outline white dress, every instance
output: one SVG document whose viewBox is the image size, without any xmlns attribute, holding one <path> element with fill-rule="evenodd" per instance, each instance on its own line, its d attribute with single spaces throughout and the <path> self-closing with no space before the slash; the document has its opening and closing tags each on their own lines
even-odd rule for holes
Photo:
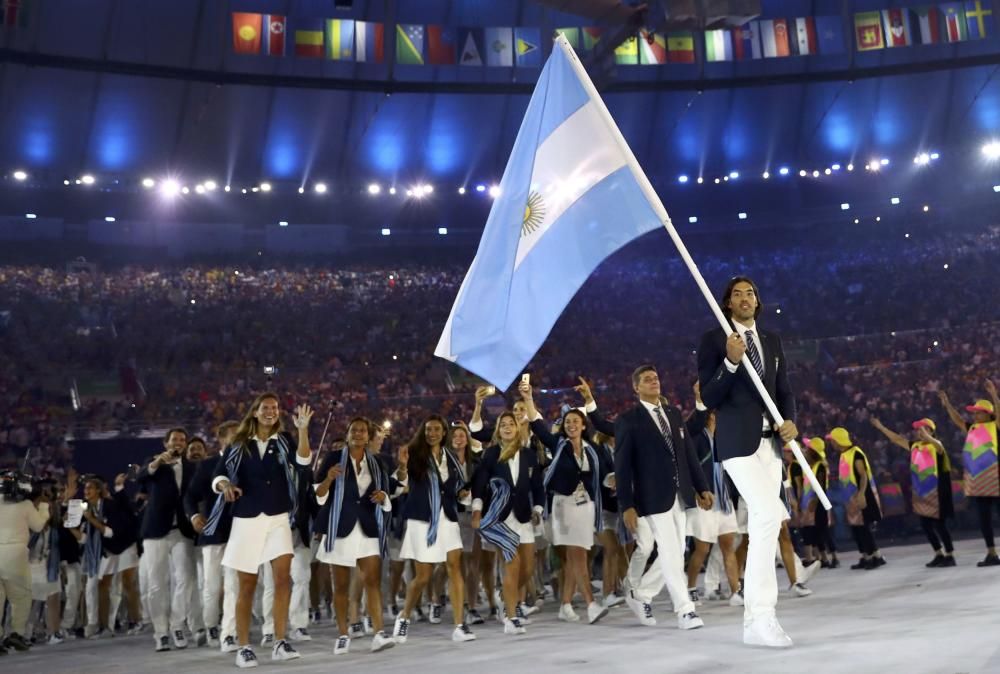
<svg viewBox="0 0 1000 674">
<path fill-rule="evenodd" d="M 581 482 L 572 495 L 554 494 L 553 499 L 551 520 L 552 524 L 553 545 L 581 547 L 589 550 L 594 544 L 595 505 Z M 570 454 L 584 473 L 582 480 L 591 479 L 591 467 L 588 455 L 584 452 L 579 460 L 574 454 Z"/>
<path fill-rule="evenodd" d="M 346 567 L 355 567 L 359 559 L 375 556 L 380 556 L 379 539 L 365 534 L 358 520 L 351 532 L 345 537 L 338 537 L 335 541 L 332 551 L 326 552 L 326 544 L 327 534 L 323 535 L 316 556 L 317 560 L 323 563 Z M 359 494 L 364 494 L 370 487 L 372 479 L 367 460 L 362 460 L 359 464 L 349 458 L 348 462 L 355 476 Z M 386 513 L 391 512 L 391 501 L 388 497 L 381 506 Z M 329 492 L 323 498 L 317 497 L 317 502 L 322 506 L 332 496 Z"/>
<path fill-rule="evenodd" d="M 405 531 L 400 552 L 400 559 L 409 559 L 423 563 L 441 563 L 446 562 L 448 551 L 464 549 L 459 524 L 448 519 L 442 505 L 438 515 L 438 526 L 436 539 L 433 545 L 427 545 L 427 535 L 430 526 L 428 522 L 408 518 L 405 524 Z M 441 459 L 437 466 L 441 482 L 446 483 L 450 476 L 446 454 L 442 450 Z"/>
</svg>

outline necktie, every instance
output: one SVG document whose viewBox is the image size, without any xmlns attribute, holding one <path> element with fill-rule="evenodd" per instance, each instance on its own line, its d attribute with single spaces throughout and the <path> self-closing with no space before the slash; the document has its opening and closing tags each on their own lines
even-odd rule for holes
<svg viewBox="0 0 1000 674">
<path fill-rule="evenodd" d="M 744 334 L 747 350 L 747 354 L 752 364 L 760 377 L 763 379 L 764 375 L 764 370 L 761 356 L 756 346 L 752 331 L 746 330 Z"/>
<path fill-rule="evenodd" d="M 665 417 L 660 406 L 655 407 L 655 414 L 658 425 L 673 462 L 674 471 L 674 477 L 675 485 L 679 486 L 679 479 L 677 465 L 675 448 L 673 442 L 671 433 Z"/>
</svg>

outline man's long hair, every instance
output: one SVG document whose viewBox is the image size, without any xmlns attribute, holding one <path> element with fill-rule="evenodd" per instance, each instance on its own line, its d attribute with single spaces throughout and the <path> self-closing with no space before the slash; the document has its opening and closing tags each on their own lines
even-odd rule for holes
<svg viewBox="0 0 1000 674">
<path fill-rule="evenodd" d="M 761 312 L 763 306 L 763 302 L 758 288 L 754 281 L 747 277 L 743 276 L 734 276 L 728 283 L 720 299 L 719 303 L 722 311 L 726 318 L 732 321 L 732 311 L 730 305 L 730 298 L 735 285 L 742 282 L 748 283 L 753 289 L 757 303 L 754 315 L 755 321 Z"/>
</svg>

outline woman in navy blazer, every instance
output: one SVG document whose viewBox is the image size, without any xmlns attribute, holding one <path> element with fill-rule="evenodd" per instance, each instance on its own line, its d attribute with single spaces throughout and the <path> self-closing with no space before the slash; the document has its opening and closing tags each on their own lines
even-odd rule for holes
<svg viewBox="0 0 1000 674">
<path fill-rule="evenodd" d="M 481 535 L 492 544 L 501 548 L 505 558 L 503 592 L 506 615 L 504 626 L 506 634 L 521 634 L 525 632 L 521 607 L 517 604 L 520 586 L 529 584 L 534 568 L 534 525 L 540 522 L 544 499 L 543 477 L 534 451 L 524 446 L 517 418 L 512 412 L 506 411 L 499 416 L 493 438 L 493 445 L 484 451 L 483 458 L 473 480 L 473 511 L 472 526 L 480 530 Z"/>
</svg>

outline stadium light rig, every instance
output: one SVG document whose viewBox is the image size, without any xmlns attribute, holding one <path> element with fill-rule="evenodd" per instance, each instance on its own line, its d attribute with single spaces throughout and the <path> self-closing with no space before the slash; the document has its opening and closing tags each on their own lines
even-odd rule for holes
<svg viewBox="0 0 1000 674">
<path fill-rule="evenodd" d="M 270 192 L 272 188 L 271 184 L 266 182 L 262 182 L 259 187 L 261 192 Z"/>
<path fill-rule="evenodd" d="M 382 228 L 381 231 L 381 235 L 384 236 L 390 236 L 391 232 L 391 228 Z"/>
<path fill-rule="evenodd" d="M 779 170 L 779 174 L 782 176 L 787 176 L 791 170 L 787 167 L 781 167 Z"/>
<path fill-rule="evenodd" d="M 173 179 L 166 179 L 161 183 L 160 190 L 160 194 L 165 197 L 170 198 L 175 197 L 180 191 L 180 186 L 177 180 Z"/>
<path fill-rule="evenodd" d="M 378 195 L 381 191 L 381 186 L 377 183 L 372 183 L 368 185 L 367 190 L 370 195 Z M 389 191 L 392 192 L 392 190 Z"/>
<path fill-rule="evenodd" d="M 151 189 L 156 186 L 156 181 L 152 178 L 148 177 L 144 177 L 141 183 L 144 189 Z"/>
<path fill-rule="evenodd" d="M 314 191 L 319 194 L 325 194 L 327 191 L 327 187 L 325 183 L 319 182 L 314 185 Z"/>
<path fill-rule="evenodd" d="M 501 191 L 499 185 L 492 185 L 488 191 L 490 197 L 495 199 L 500 196 Z"/>
<path fill-rule="evenodd" d="M 21 170 L 15 170 L 12 175 L 15 180 L 21 182 L 25 181 L 29 175 L 25 171 Z"/>
<path fill-rule="evenodd" d="M 689 180 L 688 176 L 684 174 L 680 174 L 677 179 L 678 183 L 684 184 L 688 182 Z"/>
<path fill-rule="evenodd" d="M 466 193 L 466 189 L 464 186 L 458 188 L 458 194 L 463 195 Z"/>
<path fill-rule="evenodd" d="M 84 174 L 86 175 L 81 176 L 80 181 L 83 184 L 89 186 L 94 184 L 96 180 L 93 175 L 88 174 Z"/>
<path fill-rule="evenodd" d="M 995 160 L 1000 159 L 1000 141 L 992 141 L 982 146 L 982 152 L 985 157 L 990 160 Z"/>
</svg>

